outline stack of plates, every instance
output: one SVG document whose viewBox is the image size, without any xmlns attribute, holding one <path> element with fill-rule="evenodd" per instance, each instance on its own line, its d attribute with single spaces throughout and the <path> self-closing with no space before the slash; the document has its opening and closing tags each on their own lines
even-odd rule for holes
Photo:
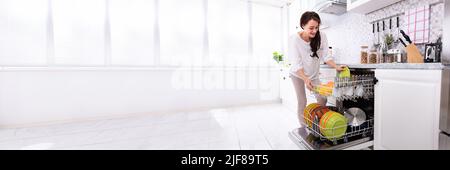
<svg viewBox="0 0 450 170">
<path fill-rule="evenodd" d="M 315 103 L 311 103 L 313 104 L 309 104 L 304 110 L 304 113 L 303 114 L 305 122 L 308 126 L 309 127 L 311 128 L 312 127 L 312 123 L 313 119 L 311 119 L 311 114 L 313 110 L 321 106 L 319 105 L 321 104 Z"/>
<path fill-rule="evenodd" d="M 333 111 L 329 111 L 324 115 L 320 121 L 321 133 L 326 138 L 331 140 L 340 138 L 341 137 L 346 134 L 347 128 L 347 120 L 344 116 L 339 113 Z"/>
<path fill-rule="evenodd" d="M 304 119 L 307 126 L 314 131 L 313 135 L 317 137 L 320 135 L 330 140 L 341 138 L 345 134 L 347 130 L 348 122 L 350 122 L 350 116 L 345 116 L 335 111 L 330 110 L 328 107 L 324 107 L 317 103 L 312 103 L 305 108 L 304 113 Z M 353 114 L 353 109 L 351 110 Z M 348 115 L 352 114 L 347 113 Z"/>
</svg>

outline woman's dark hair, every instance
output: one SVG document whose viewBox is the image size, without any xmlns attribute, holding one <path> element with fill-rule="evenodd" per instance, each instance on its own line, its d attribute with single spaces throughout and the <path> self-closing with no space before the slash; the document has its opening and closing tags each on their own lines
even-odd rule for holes
<svg viewBox="0 0 450 170">
<path fill-rule="evenodd" d="M 300 20 L 300 25 L 303 30 L 304 28 L 304 27 L 310 20 L 314 20 L 318 22 L 320 26 L 321 22 L 321 20 L 319 15 L 315 12 L 309 11 L 304 13 L 303 13 Z M 319 49 L 321 45 L 321 40 L 320 31 L 318 31 L 315 37 L 312 39 L 310 43 L 311 49 L 313 53 L 311 56 L 311 57 L 315 57 L 319 58 L 317 52 Z"/>
</svg>

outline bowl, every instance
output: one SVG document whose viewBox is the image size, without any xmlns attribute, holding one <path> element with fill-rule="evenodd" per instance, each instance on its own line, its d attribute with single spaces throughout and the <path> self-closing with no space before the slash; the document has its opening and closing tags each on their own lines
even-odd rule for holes
<svg viewBox="0 0 450 170">
<path fill-rule="evenodd" d="M 346 117 L 345 117 L 339 113 L 333 111 L 329 111 L 324 115 L 323 116 L 320 121 L 320 131 L 323 136 L 330 140 L 341 138 L 346 133 L 347 129 L 347 121 Z"/>
</svg>

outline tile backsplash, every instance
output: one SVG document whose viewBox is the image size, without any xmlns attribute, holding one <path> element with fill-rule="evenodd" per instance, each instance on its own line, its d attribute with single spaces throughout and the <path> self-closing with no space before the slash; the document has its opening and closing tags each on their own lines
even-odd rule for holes
<svg viewBox="0 0 450 170">
<path fill-rule="evenodd" d="M 365 45 L 372 46 L 372 22 L 398 15 L 400 16 L 400 28 L 406 31 L 407 27 L 406 24 L 407 19 L 405 15 L 405 11 L 414 8 L 429 5 L 430 7 L 430 42 L 434 42 L 443 34 L 444 4 L 442 0 L 404 0 L 365 15 L 353 13 L 346 13 L 340 16 L 337 16 L 333 19 L 338 21 L 328 25 L 329 27 L 321 30 L 327 34 L 330 46 L 333 47 L 336 58 L 336 62 L 346 64 L 354 64 L 359 63 L 359 53 L 361 45 Z M 424 45 L 417 45 L 422 52 L 424 51 Z"/>
</svg>

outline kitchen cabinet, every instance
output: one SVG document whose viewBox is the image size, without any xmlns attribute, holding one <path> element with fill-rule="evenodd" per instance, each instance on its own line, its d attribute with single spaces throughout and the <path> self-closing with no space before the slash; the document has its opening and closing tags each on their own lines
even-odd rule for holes
<svg viewBox="0 0 450 170">
<path fill-rule="evenodd" d="M 412 149 L 425 150 L 438 149 L 439 129 L 440 96 L 441 90 L 441 80 L 442 70 L 420 70 L 378 69 L 374 71 L 378 82 L 375 86 L 375 112 L 374 149 L 388 150 L 408 150 Z"/>
<path fill-rule="evenodd" d="M 289 76 L 289 68 L 282 68 L 280 74 L 280 95 L 282 103 L 282 104 L 291 110 L 295 112 L 297 112 L 297 100 L 295 90 L 291 79 Z"/>
<path fill-rule="evenodd" d="M 356 13 L 365 14 L 372 12 L 390 5 L 400 1 L 402 0 L 381 0 L 383 1 L 377 0 L 347 0 L 347 11 Z"/>
</svg>

